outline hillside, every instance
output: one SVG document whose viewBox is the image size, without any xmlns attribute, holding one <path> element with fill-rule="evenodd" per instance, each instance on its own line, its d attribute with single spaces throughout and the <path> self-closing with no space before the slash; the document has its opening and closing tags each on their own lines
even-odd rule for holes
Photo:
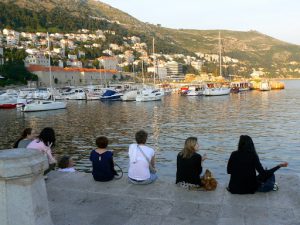
<svg viewBox="0 0 300 225">
<path fill-rule="evenodd" d="M 136 19 L 128 14 L 121 11 L 101 2 L 93 0 L 46 0 L 42 1 L 38 0 L 1 0 L 0 3 L 13 7 L 14 4 L 27 11 L 25 14 L 32 12 L 35 23 L 23 21 L 15 22 L 15 15 L 6 14 L 0 13 L 0 28 L 10 26 L 16 29 L 42 30 L 49 29 L 66 32 L 75 30 L 79 28 L 95 29 L 99 28 L 107 28 L 118 31 L 125 35 L 135 35 L 139 36 L 150 46 L 153 35 L 157 40 L 156 51 L 164 53 L 175 53 L 192 54 L 196 52 L 209 53 L 218 53 L 218 30 L 202 30 L 172 29 L 162 27 L 142 22 Z M 226 55 L 239 60 L 248 66 L 255 68 L 262 67 L 267 68 L 271 72 L 275 72 L 280 67 L 286 67 L 286 72 L 295 69 L 295 63 L 292 68 L 289 62 L 294 61 L 300 64 L 300 46 L 287 43 L 255 31 L 242 32 L 237 31 L 221 30 L 223 48 Z M 113 21 L 117 21 L 120 23 L 106 23 L 103 18 Z"/>
</svg>

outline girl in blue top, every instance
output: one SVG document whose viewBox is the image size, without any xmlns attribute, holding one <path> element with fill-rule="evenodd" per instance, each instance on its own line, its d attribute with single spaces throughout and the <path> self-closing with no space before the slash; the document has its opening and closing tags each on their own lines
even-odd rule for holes
<svg viewBox="0 0 300 225">
<path fill-rule="evenodd" d="M 93 168 L 92 173 L 93 177 L 95 181 L 101 181 L 103 182 L 112 180 L 117 173 L 114 169 L 113 154 L 114 153 L 106 149 L 108 145 L 108 140 L 106 137 L 102 136 L 96 139 L 96 144 L 98 148 L 96 150 L 92 150 L 91 154 L 90 155 L 90 160 L 92 163 Z"/>
</svg>

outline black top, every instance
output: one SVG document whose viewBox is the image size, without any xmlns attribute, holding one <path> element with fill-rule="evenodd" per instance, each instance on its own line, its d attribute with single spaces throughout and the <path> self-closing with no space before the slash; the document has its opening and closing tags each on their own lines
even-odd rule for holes
<svg viewBox="0 0 300 225">
<path fill-rule="evenodd" d="M 92 161 L 93 171 L 92 169 L 92 174 L 95 180 L 98 181 L 109 181 L 113 179 L 116 174 L 115 169 L 114 171 L 113 154 L 111 151 L 107 151 L 101 154 L 100 154 L 94 150 L 93 150 L 90 155 L 90 161 Z"/>
<path fill-rule="evenodd" d="M 180 152 L 177 156 L 177 166 L 176 179 L 176 183 L 184 181 L 184 182 L 192 184 L 201 185 L 200 175 L 202 171 L 202 165 L 201 167 L 202 158 L 200 154 L 196 153 L 193 154 L 192 157 L 188 158 L 183 158 Z"/>
<path fill-rule="evenodd" d="M 250 152 L 234 151 L 231 155 L 227 167 L 227 174 L 231 174 L 228 188 L 231 193 L 236 194 L 251 194 L 255 193 L 258 187 L 259 183 L 256 175 L 256 171 L 258 171 L 259 175 L 263 179 L 265 179 L 276 171 L 281 166 L 277 166 L 271 169 L 266 171 L 262 166 L 259 159 L 258 155 Z"/>
</svg>

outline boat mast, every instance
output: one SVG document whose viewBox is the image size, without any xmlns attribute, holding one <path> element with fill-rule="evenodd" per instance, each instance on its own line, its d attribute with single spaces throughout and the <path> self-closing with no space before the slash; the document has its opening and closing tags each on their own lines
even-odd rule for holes
<svg viewBox="0 0 300 225">
<path fill-rule="evenodd" d="M 51 61 L 51 57 L 50 42 L 49 33 L 47 32 L 48 45 L 48 49 L 49 65 L 49 72 L 50 88 L 50 94 L 52 101 L 53 99 L 53 95 L 52 80 L 52 76 Z"/>
<path fill-rule="evenodd" d="M 222 76 L 222 57 L 221 53 L 222 51 L 221 40 L 220 31 L 219 33 L 219 75 Z"/>
<path fill-rule="evenodd" d="M 144 60 L 142 58 L 142 74 L 143 86 L 144 84 Z"/>
<path fill-rule="evenodd" d="M 154 73 L 153 77 L 154 81 L 154 85 L 155 85 L 155 81 L 156 71 L 156 59 L 154 54 L 155 50 L 154 52 L 155 46 L 155 40 L 153 36 L 153 41 L 152 46 L 153 44 L 152 48 L 153 46 L 153 55 L 154 69 Z"/>
</svg>

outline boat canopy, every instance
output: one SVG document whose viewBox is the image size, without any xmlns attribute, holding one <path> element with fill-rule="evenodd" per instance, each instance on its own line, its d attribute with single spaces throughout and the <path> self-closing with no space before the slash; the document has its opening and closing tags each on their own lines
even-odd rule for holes
<svg viewBox="0 0 300 225">
<path fill-rule="evenodd" d="M 104 94 L 102 95 L 103 97 L 110 96 L 111 96 L 117 93 L 116 91 L 112 90 L 106 90 Z"/>
</svg>

